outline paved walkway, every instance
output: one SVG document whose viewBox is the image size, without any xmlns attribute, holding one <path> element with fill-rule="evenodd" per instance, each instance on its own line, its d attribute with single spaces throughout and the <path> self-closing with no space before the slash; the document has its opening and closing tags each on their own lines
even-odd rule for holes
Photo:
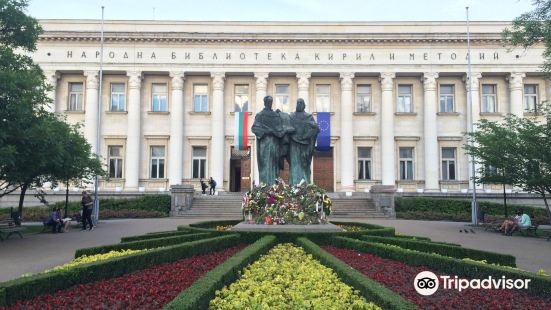
<svg viewBox="0 0 551 310">
<path fill-rule="evenodd" d="M 149 232 L 173 230 L 179 225 L 185 225 L 206 219 L 186 219 L 165 218 L 161 219 L 135 219 L 103 221 L 99 227 L 93 231 L 82 231 L 75 229 L 63 234 L 42 234 L 28 235 L 21 239 L 14 235 L 6 241 L 0 243 L 0 282 L 12 279 L 29 272 L 36 273 L 55 266 L 63 264 L 73 259 L 75 250 L 79 248 L 118 243 L 121 237 L 142 234 Z M 464 223 L 402 220 L 373 220 L 364 220 L 364 222 L 395 227 L 399 233 L 427 237 L 433 240 L 457 243 L 467 247 L 510 254 L 515 256 L 519 267 L 533 272 L 543 267 L 547 272 L 551 272 L 551 243 L 541 239 L 518 237 L 508 237 L 495 233 L 485 232 L 480 229 L 475 229 L 476 234 L 467 234 L 458 232 L 466 227 Z"/>
</svg>

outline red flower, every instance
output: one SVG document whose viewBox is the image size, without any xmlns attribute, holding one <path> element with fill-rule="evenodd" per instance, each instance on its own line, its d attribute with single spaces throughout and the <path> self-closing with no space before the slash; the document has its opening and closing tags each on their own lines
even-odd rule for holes
<svg viewBox="0 0 551 310">
<path fill-rule="evenodd" d="M 182 291 L 213 268 L 235 254 L 247 245 L 242 244 L 219 251 L 184 259 L 171 263 L 155 266 L 116 278 L 98 281 L 74 286 L 68 289 L 54 293 L 41 295 L 29 300 L 21 301 L 5 309 L 79 309 L 83 308 L 94 309 L 159 309 L 172 300 Z"/>
<path fill-rule="evenodd" d="M 325 246 L 324 249 L 333 255 L 372 279 L 382 284 L 423 309 L 551 309 L 551 298 L 534 297 L 523 292 L 515 290 L 495 289 L 488 290 L 484 289 L 468 289 L 460 291 L 440 289 L 431 296 L 422 296 L 415 291 L 413 284 L 415 276 L 422 271 L 431 271 L 429 268 L 421 266 L 411 266 L 404 263 L 349 249 L 339 248 L 332 246 Z M 438 275 L 444 274 L 432 271 Z M 443 287 L 442 281 L 439 287 Z"/>
</svg>

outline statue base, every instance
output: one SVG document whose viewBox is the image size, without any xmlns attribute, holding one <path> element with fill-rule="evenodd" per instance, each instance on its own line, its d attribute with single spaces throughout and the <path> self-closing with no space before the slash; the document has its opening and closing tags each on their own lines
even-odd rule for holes
<svg viewBox="0 0 551 310">
<path fill-rule="evenodd" d="M 277 225 L 255 224 L 249 224 L 245 222 L 241 222 L 230 229 L 230 231 L 234 231 L 261 232 L 284 232 L 307 233 L 332 232 L 343 232 L 344 230 L 337 226 L 331 223 L 323 224 L 298 225 L 292 224 Z"/>
</svg>

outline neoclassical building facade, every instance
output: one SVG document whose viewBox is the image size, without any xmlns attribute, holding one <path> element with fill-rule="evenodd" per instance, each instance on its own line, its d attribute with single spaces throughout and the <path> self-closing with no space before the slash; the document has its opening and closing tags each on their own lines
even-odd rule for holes
<svg viewBox="0 0 551 310">
<path fill-rule="evenodd" d="M 331 191 L 367 191 L 373 184 L 394 185 L 400 191 L 468 191 L 470 174 L 469 161 L 463 149 L 470 122 L 482 119 L 499 120 L 509 113 L 524 117 L 537 117 L 537 106 L 551 98 L 551 85 L 540 72 L 542 45 L 527 50 L 506 48 L 501 40 L 501 32 L 508 24 L 500 22 L 471 22 L 472 42 L 472 80 L 467 79 L 467 55 L 466 24 L 461 22 L 349 22 L 345 23 L 106 21 L 102 86 L 99 75 L 101 22 L 96 20 L 41 20 L 44 30 L 33 58 L 40 64 L 53 88 L 51 110 L 66 116 L 69 123 L 83 123 L 83 133 L 95 150 L 100 152 L 111 177 L 101 181 L 100 190 L 145 191 L 169 190 L 170 185 L 188 183 L 198 186 L 200 178 L 213 177 L 223 191 L 244 191 L 254 184 L 257 174 L 254 136 L 250 130 L 255 114 L 263 108 L 263 96 L 274 96 L 274 107 L 287 112 L 294 111 L 297 98 L 304 98 L 309 113 L 330 112 L 331 150 L 314 154 L 313 181 Z M 248 112 L 249 118 L 249 151 L 240 151 L 233 148 L 235 112 Z M 472 91 L 472 113 L 467 99 L 469 87 Z"/>
</svg>

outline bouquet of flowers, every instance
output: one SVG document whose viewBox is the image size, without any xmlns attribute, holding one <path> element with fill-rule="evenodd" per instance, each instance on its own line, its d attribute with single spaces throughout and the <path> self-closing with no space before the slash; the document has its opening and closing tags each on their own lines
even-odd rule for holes
<svg viewBox="0 0 551 310">
<path fill-rule="evenodd" d="M 308 184 L 304 182 L 294 186 L 290 186 L 286 184 L 279 178 L 275 184 L 271 186 L 261 184 L 260 186 L 256 186 L 250 191 L 244 194 L 242 201 L 242 211 L 248 223 L 280 225 L 278 224 L 314 224 L 327 223 L 327 216 L 331 214 L 331 200 L 326 194 L 325 190 L 313 184 Z"/>
</svg>

